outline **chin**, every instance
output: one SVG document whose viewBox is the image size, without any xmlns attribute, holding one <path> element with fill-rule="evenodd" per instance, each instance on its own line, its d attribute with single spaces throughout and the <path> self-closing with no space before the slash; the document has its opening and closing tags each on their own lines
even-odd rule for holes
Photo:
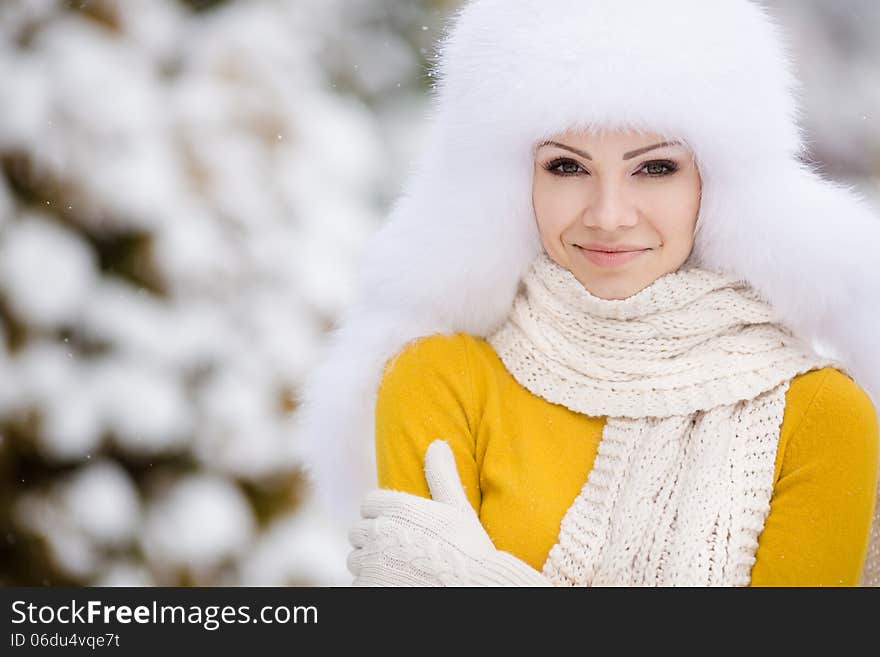
<svg viewBox="0 0 880 657">
<path fill-rule="evenodd" d="M 647 285 L 641 285 L 633 277 L 626 281 L 609 281 L 601 282 L 594 280 L 588 284 L 585 282 L 584 278 L 578 277 L 582 284 L 593 296 L 607 300 L 623 300 L 641 291 Z"/>
<path fill-rule="evenodd" d="M 595 281 L 585 282 L 583 278 L 579 278 L 580 282 L 589 293 L 598 298 L 607 300 L 624 299 L 634 293 L 627 288 L 619 285 L 609 284 L 604 285 Z"/>
<path fill-rule="evenodd" d="M 607 300 L 623 300 L 635 294 L 638 290 L 634 290 L 623 292 L 615 290 L 615 291 L 608 292 L 601 290 L 594 291 L 589 291 L 596 297 Z"/>
</svg>

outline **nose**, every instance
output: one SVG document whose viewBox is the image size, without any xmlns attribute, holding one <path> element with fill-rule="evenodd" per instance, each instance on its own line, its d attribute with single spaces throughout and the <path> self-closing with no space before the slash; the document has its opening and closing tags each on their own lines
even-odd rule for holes
<svg viewBox="0 0 880 657">
<path fill-rule="evenodd" d="M 605 181 L 595 186 L 590 198 L 582 214 L 582 222 L 586 227 L 609 232 L 613 232 L 621 228 L 632 227 L 638 223 L 638 212 L 631 196 L 631 192 L 623 186 L 612 181 Z"/>
</svg>

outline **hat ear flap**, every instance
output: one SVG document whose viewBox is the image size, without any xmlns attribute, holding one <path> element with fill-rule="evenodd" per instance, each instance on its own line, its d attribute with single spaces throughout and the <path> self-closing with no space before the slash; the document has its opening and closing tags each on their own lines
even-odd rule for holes
<svg viewBox="0 0 880 657">
<path fill-rule="evenodd" d="M 749 169 L 748 177 L 727 177 L 721 189 L 704 189 L 700 225 L 694 243 L 700 265 L 745 278 L 776 310 L 781 321 L 801 336 L 814 342 L 816 348 L 845 364 L 850 375 L 868 392 L 877 407 L 880 400 L 880 342 L 876 341 L 880 321 L 880 215 L 863 196 L 849 186 L 823 179 L 806 164 L 799 162 L 774 163 Z"/>
<path fill-rule="evenodd" d="M 368 311 L 361 306 L 351 308 L 344 319 L 328 336 L 326 351 L 301 392 L 299 407 L 292 418 L 293 437 L 292 448 L 302 466 L 321 516 L 347 527 L 357 520 L 360 501 L 367 491 L 377 486 L 374 434 L 377 391 L 385 364 L 403 345 L 414 338 L 436 332 L 437 327 L 419 323 L 417 319 Z"/>
<path fill-rule="evenodd" d="M 483 336 L 503 321 L 515 297 L 521 275 L 541 249 L 533 214 L 528 171 L 504 161 L 489 167 L 475 156 L 466 159 L 479 165 L 471 178 L 449 176 L 450 167 L 461 166 L 462 155 L 449 152 L 449 143 L 426 149 L 405 191 L 396 202 L 386 223 L 366 243 L 358 270 L 356 300 L 342 316 L 327 341 L 327 350 L 301 393 L 300 407 L 294 417 L 295 450 L 305 469 L 318 503 L 326 515 L 348 525 L 356 520 L 361 498 L 376 484 L 374 414 L 377 391 L 386 362 L 414 338 L 440 333 L 464 332 Z"/>
</svg>

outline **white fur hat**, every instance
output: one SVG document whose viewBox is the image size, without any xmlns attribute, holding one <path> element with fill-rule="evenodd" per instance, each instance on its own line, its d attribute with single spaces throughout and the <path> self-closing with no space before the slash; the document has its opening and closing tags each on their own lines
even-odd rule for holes
<svg viewBox="0 0 880 657">
<path fill-rule="evenodd" d="M 521 276 L 541 249 L 531 199 L 534 145 L 569 127 L 646 129 L 685 142 L 694 153 L 702 176 L 702 198 L 693 257 L 700 266 L 746 279 L 770 301 L 788 326 L 846 365 L 877 406 L 880 387 L 880 221 L 865 201 L 849 188 L 824 180 L 804 162 L 805 140 L 799 125 L 798 84 L 787 48 L 787 38 L 765 8 L 750 0 L 471 0 L 456 13 L 439 47 L 427 143 L 386 223 L 365 247 L 355 300 L 329 338 L 325 357 L 304 390 L 294 437 L 320 504 L 345 525 L 356 521 L 362 495 L 375 486 L 374 415 L 376 392 L 384 364 L 411 339 L 435 333 L 466 332 L 484 337 L 506 317 Z"/>
</svg>

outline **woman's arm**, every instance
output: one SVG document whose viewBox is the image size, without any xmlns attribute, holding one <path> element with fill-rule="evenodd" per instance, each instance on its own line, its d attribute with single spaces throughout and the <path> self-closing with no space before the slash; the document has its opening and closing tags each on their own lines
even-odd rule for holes
<svg viewBox="0 0 880 657">
<path fill-rule="evenodd" d="M 553 586 L 541 573 L 513 555 L 497 549 L 483 527 L 462 487 L 452 451 L 444 440 L 435 440 L 428 447 L 425 459 L 425 474 L 432 500 L 404 492 L 378 488 L 367 495 L 361 506 L 363 519 L 351 529 L 349 536 L 353 549 L 348 558 L 348 566 L 355 578 L 353 586 Z"/>
<path fill-rule="evenodd" d="M 783 459 L 771 502 L 771 507 L 761 535 L 751 576 L 751 586 L 854 586 L 858 584 L 866 552 L 873 514 L 878 478 L 878 426 L 876 410 L 867 394 L 850 378 L 836 369 L 827 368 L 806 401 L 806 408 L 784 448 Z"/>
<path fill-rule="evenodd" d="M 478 417 L 462 334 L 439 334 L 421 338 L 409 343 L 386 364 L 378 391 L 375 413 L 375 451 L 379 487 L 401 491 L 429 498 L 430 492 L 424 474 L 424 460 L 428 445 L 437 438 L 445 440 L 452 449 L 461 481 L 469 501 L 479 515 L 481 498 L 475 440 Z"/>
<path fill-rule="evenodd" d="M 403 580 L 418 585 L 493 586 L 552 586 L 541 573 L 511 554 L 495 549 L 479 518 L 481 499 L 475 437 L 479 416 L 465 343 L 466 334 L 430 335 L 410 343 L 385 365 L 377 395 L 375 439 L 378 482 L 381 489 L 367 496 L 365 518 L 350 534 L 355 549 L 349 559 L 349 566 L 356 575 L 355 585 L 395 585 Z M 435 443 L 433 470 L 426 461 L 429 445 L 439 438 L 446 444 Z M 375 524 L 381 515 L 388 522 Z M 463 566 L 450 569 L 450 563 Z M 385 560 L 383 553 L 393 556 Z"/>
</svg>

